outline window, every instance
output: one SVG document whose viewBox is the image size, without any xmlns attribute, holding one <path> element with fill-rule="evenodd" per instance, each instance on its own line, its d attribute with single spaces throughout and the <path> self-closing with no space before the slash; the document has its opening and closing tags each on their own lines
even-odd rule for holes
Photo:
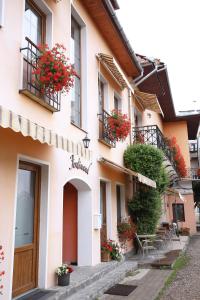
<svg viewBox="0 0 200 300">
<path fill-rule="evenodd" d="M 184 204 L 172 204 L 173 212 L 173 221 L 177 222 L 178 221 L 185 222 Z"/>
<path fill-rule="evenodd" d="M 46 18 L 42 11 L 38 8 L 32 0 L 26 0 L 25 5 L 24 24 L 24 37 L 27 37 L 36 45 L 40 44 L 45 42 L 45 28 Z"/>
<path fill-rule="evenodd" d="M 117 223 L 120 223 L 121 221 L 122 214 L 121 213 L 122 208 L 121 207 L 121 189 L 119 185 L 117 185 L 116 188 L 116 193 L 117 209 Z"/>
<path fill-rule="evenodd" d="M 114 109 L 117 110 L 121 110 L 121 100 L 119 96 L 115 94 L 114 97 Z"/>
<path fill-rule="evenodd" d="M 4 22 L 4 19 L 3 21 L 4 17 L 4 0 L 0 0 L 0 27 L 2 27 Z"/>
<path fill-rule="evenodd" d="M 102 114 L 104 109 L 104 92 L 105 94 L 104 87 L 104 83 L 100 78 L 98 83 L 99 89 L 99 114 Z"/>
<path fill-rule="evenodd" d="M 75 78 L 74 86 L 71 92 L 71 122 L 79 127 L 81 127 L 81 77 L 81 48 L 80 50 L 81 42 L 81 29 L 79 25 L 75 20 L 76 19 L 72 18 L 71 23 L 71 62 L 73 65 L 77 75 Z"/>
<path fill-rule="evenodd" d="M 134 123 L 136 127 L 138 127 L 142 126 L 142 116 L 141 112 L 139 112 L 134 106 Z"/>
</svg>

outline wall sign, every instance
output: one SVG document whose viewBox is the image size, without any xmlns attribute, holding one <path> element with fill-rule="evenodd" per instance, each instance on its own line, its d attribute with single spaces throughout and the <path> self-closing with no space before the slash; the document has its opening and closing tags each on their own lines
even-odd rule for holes
<svg viewBox="0 0 200 300">
<path fill-rule="evenodd" d="M 92 164 L 91 162 L 88 167 L 84 166 L 82 163 L 80 158 L 79 157 L 77 161 L 75 161 L 74 155 L 71 155 L 70 159 L 71 161 L 71 168 L 70 166 L 69 170 L 73 169 L 73 168 L 82 170 L 83 171 L 87 174 L 89 174 L 89 170 Z"/>
</svg>

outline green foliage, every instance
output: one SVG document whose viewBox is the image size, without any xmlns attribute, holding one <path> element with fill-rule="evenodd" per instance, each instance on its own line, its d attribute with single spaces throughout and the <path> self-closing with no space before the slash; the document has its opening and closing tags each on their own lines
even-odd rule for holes
<svg viewBox="0 0 200 300">
<path fill-rule="evenodd" d="M 137 231 L 139 234 L 148 233 L 146 234 L 151 234 L 155 232 L 155 229 L 161 213 L 161 198 L 159 192 L 155 189 L 140 189 L 134 197 L 134 199 L 128 203 L 130 212 L 134 220 L 137 224 Z"/>
<path fill-rule="evenodd" d="M 140 173 L 155 181 L 156 181 L 157 189 L 151 189 L 141 185 L 140 189 L 129 204 L 130 213 L 134 221 L 137 225 L 137 232 L 141 234 L 144 233 L 154 233 L 156 226 L 161 214 L 161 195 L 166 189 L 169 184 L 169 179 L 165 169 L 163 166 L 163 162 L 164 156 L 162 151 L 158 149 L 151 145 L 141 144 L 135 144 L 128 147 L 124 154 L 125 165 L 132 170 Z"/>
<path fill-rule="evenodd" d="M 135 144 L 128 147 L 124 154 L 124 159 L 125 165 L 129 168 L 146 176 L 155 181 L 159 178 L 160 171 L 164 157 L 162 151 L 158 149 L 151 145 L 141 144 Z"/>
</svg>

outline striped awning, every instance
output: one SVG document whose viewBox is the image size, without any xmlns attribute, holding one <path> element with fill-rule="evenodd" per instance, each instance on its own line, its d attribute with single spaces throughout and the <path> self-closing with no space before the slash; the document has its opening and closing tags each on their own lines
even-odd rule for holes
<svg viewBox="0 0 200 300">
<path fill-rule="evenodd" d="M 97 57 L 104 66 L 111 74 L 117 82 L 120 85 L 121 89 L 125 89 L 124 88 L 129 86 L 129 84 L 126 79 L 124 75 L 120 69 L 117 63 L 113 57 L 113 56 L 101 53 L 98 53 Z"/>
<path fill-rule="evenodd" d="M 76 143 L 64 137 L 59 135 L 51 130 L 44 127 L 22 116 L 17 114 L 12 111 L 0 106 L 0 127 L 9 128 L 16 132 L 20 132 L 24 137 L 30 137 L 34 140 L 36 140 L 43 144 L 45 143 L 51 146 L 55 146 L 56 147 L 64 150 L 75 155 L 79 155 L 83 157 L 88 160 L 90 159 L 91 152 L 83 147 L 82 143 Z"/>
<path fill-rule="evenodd" d="M 103 157 L 102 157 L 98 159 L 99 163 L 107 164 L 113 168 L 117 169 L 122 172 L 135 177 L 139 180 L 138 181 L 146 185 L 151 187 L 156 188 L 156 182 L 145 176 L 141 174 L 131 170 L 114 162 L 107 159 Z"/>
<path fill-rule="evenodd" d="M 155 112 L 163 115 L 163 113 L 159 103 L 156 95 L 154 94 L 152 94 L 141 92 L 137 90 L 136 89 L 134 94 L 135 96 L 139 101 L 140 103 L 143 107 L 145 109 L 151 110 Z"/>
</svg>

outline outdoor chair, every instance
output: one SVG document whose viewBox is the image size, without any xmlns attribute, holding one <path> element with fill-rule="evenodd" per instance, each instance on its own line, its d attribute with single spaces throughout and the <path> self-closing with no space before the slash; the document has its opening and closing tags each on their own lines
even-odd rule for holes
<svg viewBox="0 0 200 300">
<path fill-rule="evenodd" d="M 140 251 L 141 251 L 143 256 L 144 256 L 146 252 L 146 255 L 148 255 L 148 251 L 150 250 L 154 250 L 157 251 L 157 249 L 154 245 L 153 247 L 153 242 L 149 239 L 140 240 L 137 234 L 135 234 L 135 237 L 139 246 Z"/>
</svg>

